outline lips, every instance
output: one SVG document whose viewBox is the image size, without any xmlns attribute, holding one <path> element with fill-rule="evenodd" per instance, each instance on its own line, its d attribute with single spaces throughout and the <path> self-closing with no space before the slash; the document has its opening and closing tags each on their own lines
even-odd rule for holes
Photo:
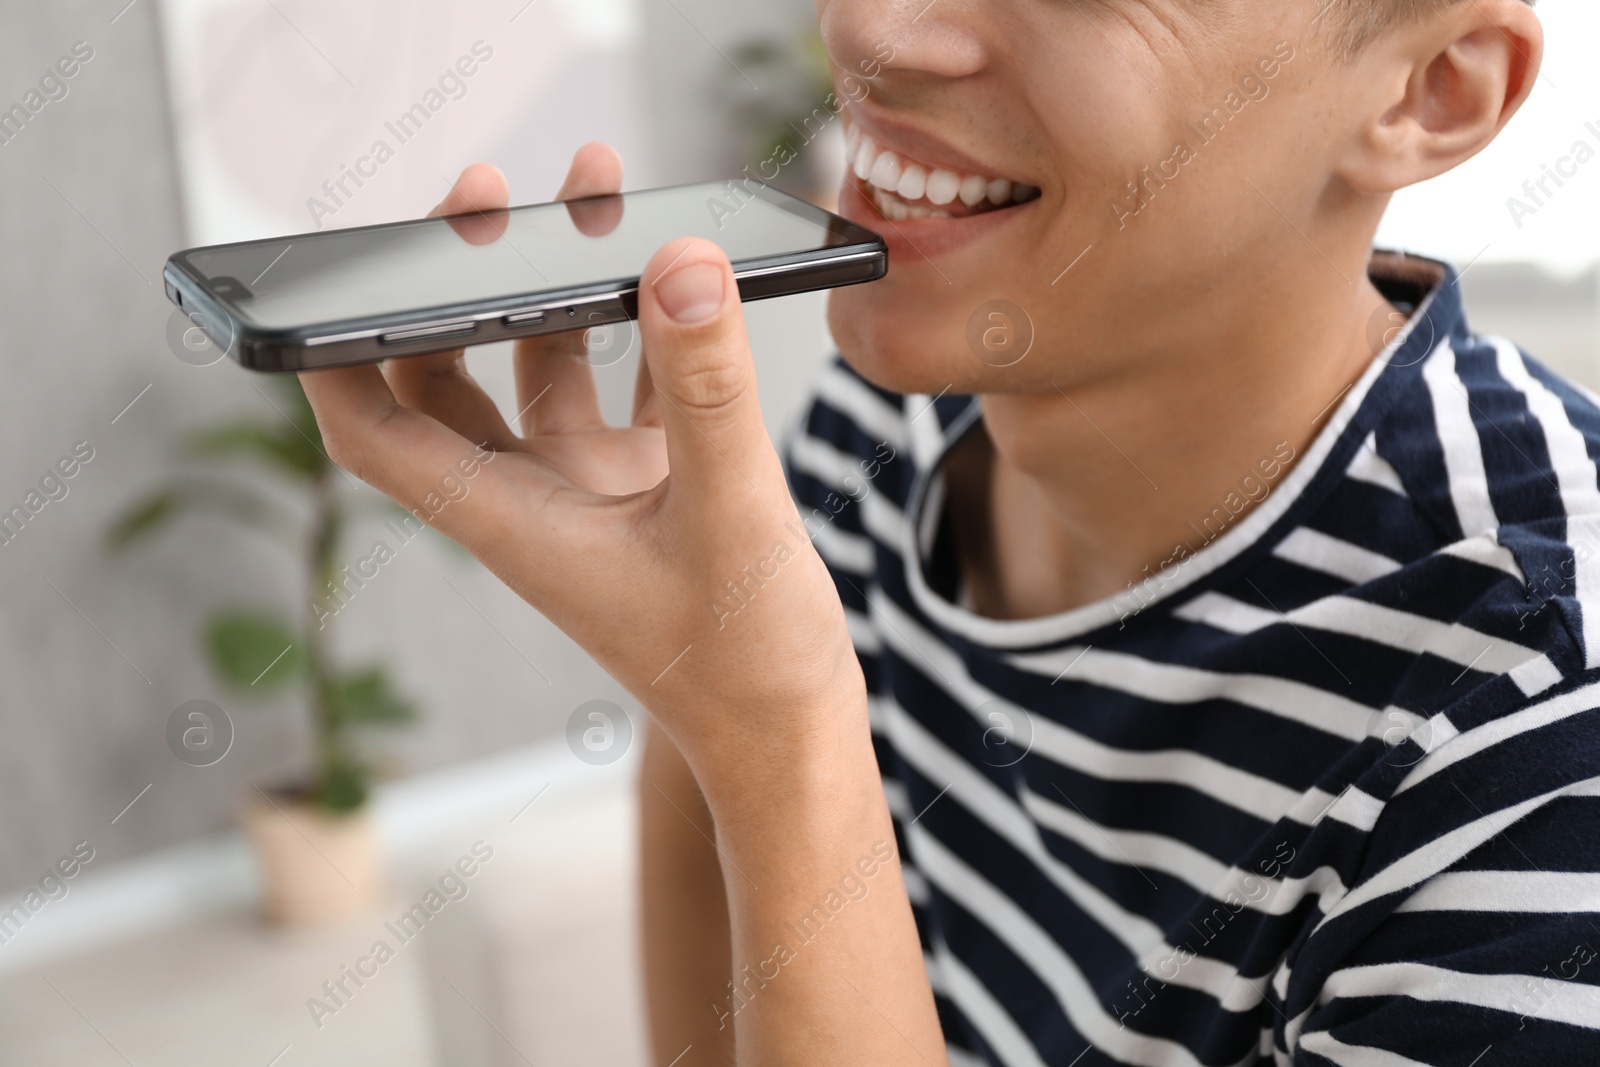
<svg viewBox="0 0 1600 1067">
<path fill-rule="evenodd" d="M 879 233 L 897 264 L 952 255 L 978 244 L 1002 242 L 1014 252 L 1021 247 L 1010 242 L 1028 240 L 1034 201 L 1041 200 L 1041 190 L 1018 175 L 987 172 L 986 163 L 935 136 L 880 110 L 870 111 L 859 104 L 844 111 L 847 164 L 838 210 L 847 218 Z"/>
<path fill-rule="evenodd" d="M 956 219 L 1003 210 L 1039 198 L 1039 187 L 1004 176 L 942 166 L 912 157 L 908 153 L 890 148 L 851 122 L 846 134 L 846 154 L 852 174 L 861 184 L 861 190 L 885 218 L 895 221 L 915 219 Z"/>
</svg>

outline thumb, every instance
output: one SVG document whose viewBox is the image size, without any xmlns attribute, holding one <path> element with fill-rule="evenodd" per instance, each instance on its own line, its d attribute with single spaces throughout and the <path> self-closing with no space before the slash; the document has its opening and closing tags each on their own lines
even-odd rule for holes
<svg viewBox="0 0 1600 1067">
<path fill-rule="evenodd" d="M 672 484 L 697 494 L 731 483 L 736 490 L 759 486 L 782 474 L 762 419 L 754 369 L 735 279 L 726 254 L 714 243 L 697 237 L 672 241 L 657 252 L 641 276 L 638 317 L 646 364 L 661 404 Z"/>
</svg>

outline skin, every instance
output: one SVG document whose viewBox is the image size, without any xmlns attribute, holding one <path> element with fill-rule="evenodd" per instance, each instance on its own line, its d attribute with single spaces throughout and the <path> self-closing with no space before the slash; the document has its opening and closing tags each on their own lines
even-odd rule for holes
<svg viewBox="0 0 1600 1067">
<path fill-rule="evenodd" d="M 932 258 L 896 253 L 886 280 L 832 294 L 829 322 L 845 356 L 868 377 L 898 391 L 981 393 L 985 427 L 951 461 L 960 550 L 979 610 L 1002 619 L 1065 610 L 1117 592 L 1195 535 L 1189 528 L 1282 441 L 1302 451 L 1331 403 L 1375 356 L 1370 323 L 1390 310 L 1364 277 L 1369 244 L 1390 192 L 1452 168 L 1487 145 L 1528 94 L 1543 46 L 1538 22 L 1519 0 L 1475 0 L 1386 33 L 1350 62 L 1331 55 L 1311 22 L 1318 6 L 1263 0 L 821 0 L 817 14 L 840 80 L 889 44 L 895 58 L 875 71 L 857 119 L 925 135 L 1043 193 L 970 240 L 952 242 L 936 221 L 900 227 Z M 864 682 L 826 569 L 803 536 L 757 404 L 753 365 L 725 256 L 709 243 L 684 239 L 660 249 L 643 271 L 639 320 L 644 357 L 632 426 L 606 428 L 574 334 L 519 343 L 515 356 L 522 425 L 514 431 L 466 371 L 459 351 L 301 376 L 333 459 L 410 508 L 481 444 L 497 453 L 478 475 L 474 493 L 441 512 L 435 523 L 575 639 L 632 692 L 652 716 L 641 787 L 646 969 L 657 1063 L 945 1063 L 943 1045 L 898 864 L 876 864 L 867 885 L 735 1013 L 726 1013 L 729 979 L 761 967 L 794 923 L 893 835 L 868 735 Z M 1174 137 L 1282 40 L 1296 51 L 1269 86 L 1124 228 L 1107 205 L 1118 185 L 1171 154 Z M 1020 304 L 1034 324 L 1035 345 L 1023 361 L 1001 369 L 977 360 L 964 339 L 972 310 L 996 297 Z M 742 613 L 720 628 L 708 604 L 728 581 L 783 546 L 781 569 Z M 607 147 L 581 148 L 559 197 L 620 189 L 621 164 Z M 440 211 L 490 210 L 508 202 L 504 177 L 481 164 L 466 170 Z M 710 272 L 717 300 L 697 322 L 674 323 L 663 306 L 696 268 Z"/>
</svg>

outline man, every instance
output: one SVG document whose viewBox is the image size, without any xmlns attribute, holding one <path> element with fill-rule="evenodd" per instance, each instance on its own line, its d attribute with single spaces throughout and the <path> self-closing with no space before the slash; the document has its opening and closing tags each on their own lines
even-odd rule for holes
<svg viewBox="0 0 1600 1067">
<path fill-rule="evenodd" d="M 508 455 L 441 525 L 629 686 L 653 717 L 642 788 L 647 974 L 658 1063 L 1537 1064 L 1600 1061 L 1598 821 L 1600 408 L 1511 347 L 1470 333 L 1449 267 L 1369 250 L 1389 193 L 1448 170 L 1487 146 L 1532 90 L 1542 49 L 1541 27 L 1523 0 L 923 1 L 819 0 L 822 34 L 841 73 L 891 54 L 842 117 L 851 154 L 842 210 L 886 234 L 893 264 L 885 281 L 832 294 L 829 320 L 842 354 L 788 452 L 798 514 L 762 423 L 727 261 L 704 241 L 670 243 L 646 267 L 639 305 L 645 360 L 632 427 L 606 429 L 570 342 L 524 342 L 517 360 L 527 436 L 514 434 L 449 354 L 304 376 L 334 456 L 405 503 L 478 442 Z M 618 189 L 616 157 L 596 145 L 580 151 L 562 196 Z M 445 207 L 504 204 L 498 173 L 473 168 Z"/>
</svg>

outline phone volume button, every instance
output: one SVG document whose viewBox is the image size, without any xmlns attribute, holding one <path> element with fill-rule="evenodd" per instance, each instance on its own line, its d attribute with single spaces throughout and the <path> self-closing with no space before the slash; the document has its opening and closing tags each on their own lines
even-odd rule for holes
<svg viewBox="0 0 1600 1067">
<path fill-rule="evenodd" d="M 478 325 L 472 321 L 464 321 L 427 326 L 389 332 L 380 335 L 379 340 L 380 344 L 393 344 L 470 334 L 476 331 Z"/>
</svg>

